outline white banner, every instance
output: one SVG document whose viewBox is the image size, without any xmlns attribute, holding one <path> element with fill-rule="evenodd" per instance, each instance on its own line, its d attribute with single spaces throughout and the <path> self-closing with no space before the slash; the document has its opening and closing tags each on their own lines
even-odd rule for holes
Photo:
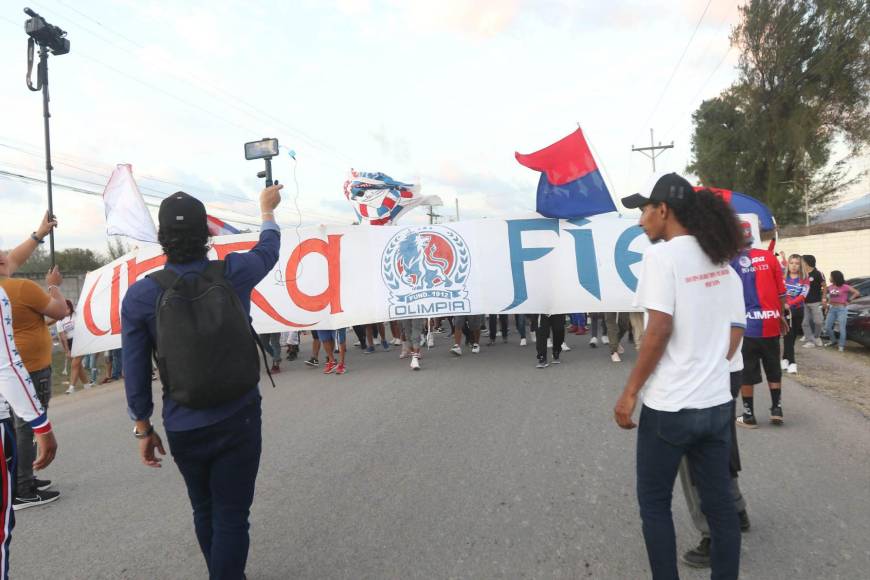
<svg viewBox="0 0 870 580">
<path fill-rule="evenodd" d="M 608 214 L 577 220 L 556 220 L 532 214 L 525 217 L 468 221 L 434 226 L 322 226 L 283 231 L 279 262 L 252 293 L 252 315 L 256 330 L 261 333 L 303 329 L 328 329 L 399 318 L 447 316 L 453 314 L 608 312 L 631 310 L 641 252 L 650 243 L 635 219 Z M 121 347 L 120 305 L 127 288 L 147 274 L 162 267 L 165 259 L 158 246 L 126 255 L 87 275 L 77 311 L 75 356 Z M 214 237 L 211 258 L 218 259 L 233 251 L 246 251 L 256 244 L 259 233 Z"/>
</svg>

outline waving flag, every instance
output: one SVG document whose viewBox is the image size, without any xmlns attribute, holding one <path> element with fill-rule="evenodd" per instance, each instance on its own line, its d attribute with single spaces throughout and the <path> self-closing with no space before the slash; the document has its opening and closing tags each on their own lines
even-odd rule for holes
<svg viewBox="0 0 870 580">
<path fill-rule="evenodd" d="M 735 213 L 741 213 L 745 214 L 750 213 L 759 216 L 761 230 L 772 230 L 776 228 L 776 224 L 771 211 L 764 203 L 746 194 L 724 189 L 709 187 L 696 187 L 695 190 L 708 189 L 715 194 L 731 205 Z"/>
<path fill-rule="evenodd" d="M 356 216 L 361 224 L 382 225 L 394 222 L 407 211 L 419 205 L 443 205 L 439 196 L 419 196 L 419 186 L 397 181 L 380 172 L 361 172 L 352 169 L 344 186 L 344 194 L 353 207 Z"/>
<path fill-rule="evenodd" d="M 236 234 L 240 233 L 240 230 L 213 216 L 207 214 L 207 225 L 210 236 L 216 236 Z"/>
<path fill-rule="evenodd" d="M 539 151 L 529 154 L 515 153 L 516 160 L 526 167 L 541 172 L 537 193 L 537 212 L 547 217 L 568 219 L 585 217 L 617 210 L 616 207 L 583 135 L 582 130 L 578 128 L 574 133 Z"/>
<path fill-rule="evenodd" d="M 111 175 L 103 193 L 106 221 L 107 235 L 121 235 L 144 242 L 157 243 L 157 232 L 152 218 L 132 174 L 132 168 L 130 164 L 118 164 Z"/>
</svg>

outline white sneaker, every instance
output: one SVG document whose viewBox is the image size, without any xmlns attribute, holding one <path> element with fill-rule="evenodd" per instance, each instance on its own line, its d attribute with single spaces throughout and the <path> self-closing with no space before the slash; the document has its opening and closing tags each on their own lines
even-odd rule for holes
<svg viewBox="0 0 870 580">
<path fill-rule="evenodd" d="M 65 394 L 72 394 L 75 392 L 75 388 L 73 385 L 69 385 L 71 386 L 65 391 Z"/>
<path fill-rule="evenodd" d="M 817 345 L 813 342 L 808 341 L 802 346 L 805 348 L 815 348 L 816 346 Z"/>
<path fill-rule="evenodd" d="M 521 338 L 520 342 L 520 346 L 523 347 L 527 345 L 527 341 L 526 338 Z"/>
<path fill-rule="evenodd" d="M 427 339 L 427 344 L 428 348 L 433 348 L 435 344 L 434 337 L 434 333 L 430 332 Z"/>
<path fill-rule="evenodd" d="M 796 363 L 790 363 L 787 368 L 787 372 L 790 374 L 795 374 L 798 372 Z"/>
<path fill-rule="evenodd" d="M 595 348 L 597 348 L 598 342 L 598 341 L 597 337 L 592 337 L 589 342 L 590 347 Z"/>
<path fill-rule="evenodd" d="M 547 348 L 551 348 L 553 347 L 553 343 L 552 338 L 548 338 L 547 341 Z"/>
<path fill-rule="evenodd" d="M 801 336 L 799 340 L 801 341 L 799 342 L 804 342 L 806 341 L 806 337 L 805 336 Z"/>
<path fill-rule="evenodd" d="M 462 356 L 462 352 L 461 348 L 458 344 L 454 344 L 452 348 L 450 350 L 451 353 L 457 356 Z"/>
<path fill-rule="evenodd" d="M 408 358 L 411 354 L 409 349 L 405 346 L 403 345 L 399 358 L 402 359 Z"/>
<path fill-rule="evenodd" d="M 822 342 L 821 338 L 816 338 L 815 343 L 816 346 L 822 346 Z"/>
<path fill-rule="evenodd" d="M 361 342 L 358 340 L 354 342 L 352 346 L 356 347 L 360 347 L 361 346 Z"/>
<path fill-rule="evenodd" d="M 789 361 L 786 359 L 782 359 L 781 362 L 781 368 L 782 370 L 786 370 L 789 366 Z"/>
<path fill-rule="evenodd" d="M 561 348 L 561 350 L 566 352 L 571 350 L 571 348 L 566 344 L 568 343 L 563 342 Z"/>
<path fill-rule="evenodd" d="M 602 336 L 601 340 L 602 344 L 607 345 L 609 344 L 609 338 L 605 335 L 606 336 Z"/>
<path fill-rule="evenodd" d="M 624 354 L 625 351 L 623 346 L 621 345 L 623 344 L 619 344 L 617 350 L 618 353 L 620 354 Z"/>
<path fill-rule="evenodd" d="M 478 343 L 474 343 L 472 346 L 471 351 L 472 353 L 477 354 L 480 352 L 480 346 Z"/>
<path fill-rule="evenodd" d="M 842 346 L 838 346 L 838 351 L 840 352 L 844 352 L 844 347 Z"/>
<path fill-rule="evenodd" d="M 415 355 L 411 357 L 410 367 L 411 369 L 417 371 L 415 370 L 420 370 L 420 366 L 419 357 Z"/>
<path fill-rule="evenodd" d="M 91 382 L 83 385 L 83 388 L 86 390 L 90 389 L 96 384 L 92 382 Z"/>
<path fill-rule="evenodd" d="M 400 346 L 402 345 L 402 341 L 401 338 L 394 338 L 393 340 L 392 338 L 391 344 L 395 346 Z"/>
<path fill-rule="evenodd" d="M 616 352 L 611 355 L 611 360 L 616 363 L 621 362 L 621 356 L 620 358 L 619 353 Z"/>
</svg>

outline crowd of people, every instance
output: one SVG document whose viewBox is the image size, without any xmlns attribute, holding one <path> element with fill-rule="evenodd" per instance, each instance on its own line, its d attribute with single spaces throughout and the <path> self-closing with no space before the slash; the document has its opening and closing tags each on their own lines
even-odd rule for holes
<svg viewBox="0 0 870 580">
<path fill-rule="evenodd" d="M 209 238 L 204 205 L 181 191 L 161 203 L 159 240 L 167 257 L 167 267 L 130 286 L 121 306 L 123 348 L 105 353 L 105 383 L 122 378 L 143 464 L 160 468 L 166 449 L 152 422 L 154 360 L 163 386 L 163 423 L 170 451 L 188 489 L 197 537 L 211 578 L 243 578 L 248 551 L 248 519 L 262 448 L 259 356 L 271 355 L 270 373 L 279 373 L 284 359 L 322 368 L 324 374 L 344 375 L 348 369 L 348 333 L 352 329 L 361 356 L 396 349 L 414 372 L 439 335 L 451 341 L 448 356 L 480 355 L 486 346 L 510 342 L 512 321 L 521 347 L 527 346 L 527 330 L 534 335 L 537 369 L 560 363 L 566 332 L 589 336 L 589 348 L 606 347 L 611 361 L 620 363 L 626 336 L 640 353 L 613 413 L 616 423 L 626 429 L 638 428 L 637 494 L 653 578 L 676 578 L 676 547 L 669 501 L 678 475 L 701 543 L 681 558 L 692 566 L 713 566 L 713 578 L 737 578 L 741 532 L 750 529 L 746 500 L 736 481 L 741 468 L 735 426 L 758 428 L 753 389 L 766 378 L 770 394 L 770 422 L 784 424 L 781 372 L 797 373 L 795 346 L 801 340 L 806 348 L 836 344 L 842 352 L 846 341 L 846 307 L 858 294 L 840 271 L 831 271 L 829 284 L 811 255 L 780 255 L 754 248 L 751 232 L 741 230 L 730 207 L 709 191 L 695 192 L 684 178 L 669 173 L 623 203 L 642 210 L 640 223 L 653 244 L 644 253 L 633 312 L 514 315 L 475 315 L 382 322 L 339 329 L 311 331 L 311 354 L 300 352 L 302 331 L 257 336 L 250 325 L 250 291 L 276 266 L 281 233 L 274 219 L 282 185 L 267 187 L 261 194 L 262 225 L 258 244 L 247 253 L 234 253 L 217 262 L 208 260 Z M 0 529 L 12 530 L 15 510 L 55 502 L 60 495 L 51 482 L 34 476 L 53 461 L 57 446 L 47 414 L 52 384 L 52 340 L 48 329 L 54 325 L 66 358 L 70 394 L 97 383 L 97 356 L 74 357 L 75 307 L 61 292 L 62 275 L 55 267 L 46 275 L 46 289 L 28 279 L 11 277 L 58 223 L 47 213 L 36 231 L 13 251 L 0 251 L 0 297 L 4 342 L 0 350 L 0 451 L 8 469 L 0 513 Z M 0 545 L 3 577 L 8 573 L 9 533 Z M 632 418 L 640 396 L 643 405 L 637 424 Z M 743 410 L 735 419 L 738 394 Z"/>
</svg>

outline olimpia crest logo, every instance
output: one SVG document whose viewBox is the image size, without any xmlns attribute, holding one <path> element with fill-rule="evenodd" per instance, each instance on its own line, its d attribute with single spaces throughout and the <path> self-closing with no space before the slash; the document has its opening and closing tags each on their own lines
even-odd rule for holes
<svg viewBox="0 0 870 580">
<path fill-rule="evenodd" d="M 390 318 L 424 317 L 452 313 L 466 313 L 471 310 L 465 285 L 470 272 L 470 254 L 464 239 L 453 230 L 442 226 L 422 226 L 403 229 L 391 238 L 387 244 L 382 257 L 382 276 L 390 294 Z"/>
</svg>

